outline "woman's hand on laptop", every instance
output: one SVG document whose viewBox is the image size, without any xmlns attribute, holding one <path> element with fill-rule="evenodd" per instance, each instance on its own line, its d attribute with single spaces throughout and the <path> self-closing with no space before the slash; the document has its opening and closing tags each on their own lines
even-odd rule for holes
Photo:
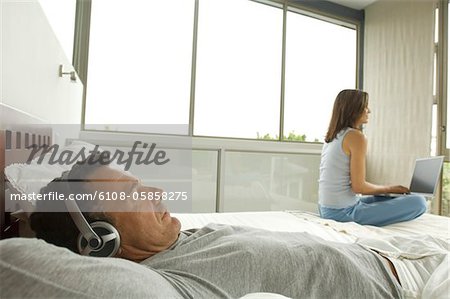
<svg viewBox="0 0 450 299">
<path fill-rule="evenodd" d="M 388 189 L 387 193 L 405 194 L 409 194 L 410 192 L 409 188 L 399 185 L 391 185 L 393 186 L 388 186 L 387 191 Z"/>
</svg>

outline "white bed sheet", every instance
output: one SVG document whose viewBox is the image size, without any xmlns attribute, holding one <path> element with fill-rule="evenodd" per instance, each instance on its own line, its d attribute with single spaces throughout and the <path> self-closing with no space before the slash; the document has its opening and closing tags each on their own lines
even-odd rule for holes
<svg viewBox="0 0 450 299">
<path fill-rule="evenodd" d="M 247 226 L 275 231 L 306 232 L 330 241 L 351 243 L 358 242 L 364 246 L 376 249 L 392 260 L 396 259 L 398 270 L 409 271 L 400 277 L 405 286 L 416 286 L 415 291 L 405 289 L 405 298 L 450 298 L 449 258 L 450 238 L 449 234 L 450 218 L 428 214 L 423 215 L 417 219 L 411 221 L 399 223 L 383 227 L 365 226 L 353 222 L 343 223 L 320 218 L 317 214 L 299 211 L 288 211 L 284 212 L 250 212 L 226 213 L 178 214 L 174 214 L 180 221 L 182 225 L 182 230 L 201 227 L 209 223 L 218 223 Z M 402 259 L 409 259 L 415 263 L 419 261 L 416 267 L 421 268 L 427 266 L 427 275 L 414 279 L 417 274 L 417 270 L 400 265 Z M 439 264 L 421 263 L 437 252 L 443 256 Z"/>
<path fill-rule="evenodd" d="M 292 214 L 285 212 L 240 212 L 236 213 L 210 213 L 188 214 L 172 214 L 179 219 L 182 225 L 181 229 L 183 230 L 202 227 L 209 223 L 217 223 L 233 225 L 239 225 L 252 227 L 274 231 L 303 232 L 307 232 L 331 241 L 346 242 L 354 242 L 354 238 L 342 234 L 338 234 L 328 227 L 319 225 L 310 221 L 299 218 Z"/>
<path fill-rule="evenodd" d="M 310 213 L 306 213 L 299 211 L 289 211 L 289 213 L 294 215 L 299 218 L 323 226 L 331 227 L 334 231 L 351 236 L 354 238 L 363 238 L 374 237 L 372 238 L 391 236 L 411 236 L 415 237 L 419 235 L 428 235 L 446 242 L 446 243 L 450 244 L 450 218 L 426 213 L 414 220 L 398 223 L 381 227 L 366 225 L 362 225 L 352 222 L 343 223 L 327 219 L 323 219 Z"/>
<path fill-rule="evenodd" d="M 343 223 L 332 220 L 324 219 L 313 213 L 298 211 L 276 211 L 272 212 L 249 212 L 225 213 L 172 214 L 179 219 L 182 225 L 182 230 L 194 228 L 199 228 L 209 223 L 220 223 L 234 225 L 242 225 L 274 231 L 308 232 L 328 240 L 347 242 L 353 242 L 359 238 L 366 238 L 370 237 L 374 238 L 398 235 L 406 236 L 429 235 L 444 241 L 450 245 L 450 218 L 429 214 L 425 214 L 414 220 L 381 227 L 362 225 L 352 222 Z"/>
</svg>

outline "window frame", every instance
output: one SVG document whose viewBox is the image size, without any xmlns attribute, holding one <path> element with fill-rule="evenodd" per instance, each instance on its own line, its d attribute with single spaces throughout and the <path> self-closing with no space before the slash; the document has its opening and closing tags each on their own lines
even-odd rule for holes
<svg viewBox="0 0 450 299">
<path fill-rule="evenodd" d="M 446 162 L 450 161 L 450 148 L 447 148 L 446 144 L 447 140 L 447 122 L 448 92 L 447 88 L 448 72 L 448 54 L 448 13 L 449 5 L 448 1 L 439 1 L 437 8 L 439 17 L 438 26 L 438 40 L 435 46 L 435 51 L 437 55 L 437 60 L 436 64 L 437 68 L 436 73 L 436 97 L 435 102 L 438 106 L 437 121 L 438 125 L 436 134 L 437 138 L 437 149 L 440 154 L 445 156 Z"/>
<path fill-rule="evenodd" d="M 434 101 L 437 106 L 437 115 L 436 138 L 437 136 L 436 154 L 444 156 L 444 163 L 450 162 L 450 148 L 447 148 L 447 133 L 448 129 L 447 125 L 448 113 L 447 115 L 448 99 L 448 92 L 447 88 L 448 76 L 448 34 L 449 30 L 448 25 L 449 11 L 449 0 L 444 1 L 438 1 L 436 8 L 438 11 L 438 25 L 437 23 L 438 35 L 437 44 L 435 44 L 436 62 L 436 96 Z M 437 205 L 432 206 L 432 212 L 436 214 L 442 215 L 443 211 L 443 197 L 443 171 L 441 174 L 441 182 L 439 191 L 436 197 Z"/>
</svg>

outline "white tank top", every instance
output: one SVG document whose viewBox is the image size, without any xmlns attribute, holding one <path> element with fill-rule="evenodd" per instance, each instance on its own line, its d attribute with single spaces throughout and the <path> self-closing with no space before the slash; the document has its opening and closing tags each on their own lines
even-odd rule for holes
<svg viewBox="0 0 450 299">
<path fill-rule="evenodd" d="M 319 204 L 324 207 L 333 208 L 345 208 L 357 204 L 358 198 L 351 188 L 350 167 L 350 158 L 343 150 L 342 146 L 343 140 L 347 133 L 355 129 L 347 128 L 338 133 L 336 138 L 329 143 L 325 143 L 322 150 L 320 167 L 319 186 Z"/>
</svg>

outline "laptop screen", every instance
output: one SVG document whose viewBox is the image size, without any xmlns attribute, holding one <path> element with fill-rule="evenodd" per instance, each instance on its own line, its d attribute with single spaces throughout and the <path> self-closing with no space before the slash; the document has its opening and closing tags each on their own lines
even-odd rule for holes
<svg viewBox="0 0 450 299">
<path fill-rule="evenodd" d="M 443 157 L 435 157 L 431 158 L 421 159 L 416 160 L 415 168 L 411 182 L 410 191 L 412 192 L 419 193 L 434 194 L 435 189 L 437 185 L 441 170 L 443 161 Z"/>
</svg>

